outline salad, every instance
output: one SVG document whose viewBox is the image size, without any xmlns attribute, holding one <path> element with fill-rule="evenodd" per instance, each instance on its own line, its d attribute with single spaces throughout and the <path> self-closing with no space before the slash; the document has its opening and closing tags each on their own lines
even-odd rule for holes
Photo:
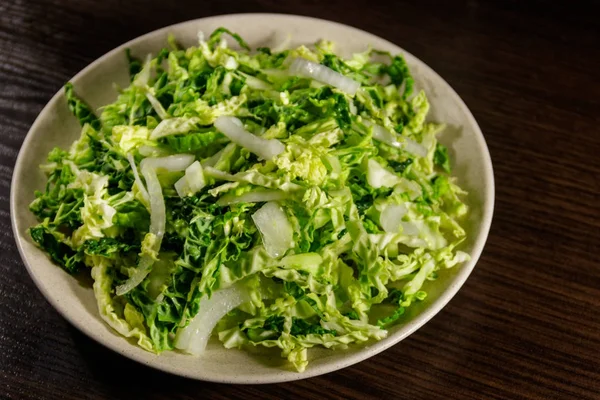
<svg viewBox="0 0 600 400">
<path fill-rule="evenodd" d="M 414 90 L 414 81 L 402 56 L 372 49 L 343 60 L 335 53 L 333 43 L 326 41 L 290 49 L 250 48 L 240 36 L 220 27 L 207 38 L 200 34 L 198 45 L 183 49 L 172 36 L 166 48 L 142 61 L 127 51 L 131 85 L 120 89 L 116 101 L 95 111 L 77 96 L 71 82 L 64 85 L 67 104 L 82 126 L 81 137 L 68 149 L 54 148 L 41 168 L 49 176 L 45 190 L 36 192 L 30 208 L 40 222 L 28 230 L 34 242 L 67 272 L 91 274 L 100 315 L 115 331 L 154 353 L 172 350 L 201 355 L 212 334 L 225 348 L 276 347 L 299 372 L 307 368 L 309 347 L 320 346 L 336 350 L 358 343 L 385 338 L 391 325 L 402 322 L 406 310 L 426 297 L 426 282 L 445 270 L 469 259 L 469 255 L 457 249 L 466 236 L 460 221 L 469 211 L 461 198 L 465 193 L 452 178 L 448 151 L 435 137 L 445 126 L 426 121 L 429 105 L 425 92 Z"/>
</svg>

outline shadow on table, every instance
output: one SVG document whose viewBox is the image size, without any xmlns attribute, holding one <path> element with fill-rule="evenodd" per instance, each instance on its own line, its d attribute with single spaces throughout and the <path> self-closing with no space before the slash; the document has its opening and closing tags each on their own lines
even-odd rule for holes
<svg viewBox="0 0 600 400">
<path fill-rule="evenodd" d="M 87 373 L 91 376 L 93 380 L 112 391 L 111 398 L 146 398 L 160 398 L 164 397 L 173 398 L 174 391 L 179 394 L 185 394 L 202 397 L 204 390 L 215 391 L 224 385 L 208 382 L 201 382 L 177 376 L 148 367 L 122 356 L 90 339 L 74 327 L 70 327 L 71 335 L 76 346 L 88 367 Z"/>
</svg>

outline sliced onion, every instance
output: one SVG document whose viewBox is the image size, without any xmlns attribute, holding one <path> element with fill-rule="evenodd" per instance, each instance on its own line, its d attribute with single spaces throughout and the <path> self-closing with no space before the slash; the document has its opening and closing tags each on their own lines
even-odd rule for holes
<svg viewBox="0 0 600 400">
<path fill-rule="evenodd" d="M 386 233 L 399 233 L 401 228 L 404 235 L 415 236 L 419 234 L 419 229 L 413 223 L 404 221 L 402 219 L 407 212 L 406 206 L 402 204 L 394 204 L 386 207 L 382 212 L 380 216 L 380 224 Z"/>
<path fill-rule="evenodd" d="M 143 88 L 147 87 L 151 74 L 151 62 L 152 58 L 151 54 L 147 54 L 146 60 L 142 69 L 137 75 L 131 85 Z"/>
<path fill-rule="evenodd" d="M 197 161 L 193 162 L 186 170 L 185 175 L 187 179 L 188 183 L 193 191 L 196 192 L 200 191 L 206 184 L 201 164 Z"/>
<path fill-rule="evenodd" d="M 140 166 L 143 169 L 145 165 L 154 169 L 164 169 L 168 171 L 181 171 L 186 169 L 190 165 L 194 162 L 194 156 L 190 154 L 179 154 L 163 157 L 157 157 L 147 158 L 143 159 Z"/>
<path fill-rule="evenodd" d="M 190 118 L 177 118 L 163 119 L 154 129 L 150 135 L 150 140 L 155 140 L 167 136 L 186 133 L 195 128 L 197 124 L 199 119 L 195 117 Z"/>
<path fill-rule="evenodd" d="M 363 120 L 363 124 L 367 126 L 373 128 L 373 138 L 379 141 L 381 141 L 391 146 L 397 147 L 401 147 L 401 145 L 396 139 L 396 135 L 392 133 L 383 127 L 377 124 L 375 124 L 367 120 Z"/>
<path fill-rule="evenodd" d="M 237 69 L 238 65 L 239 65 L 237 61 L 234 57 L 230 56 L 229 56 L 223 66 L 224 66 L 225 69 L 229 70 L 233 70 Z"/>
<path fill-rule="evenodd" d="M 145 178 L 150 199 L 150 219 L 151 219 L 149 232 L 156 236 L 158 244 L 158 249 L 160 249 L 160 242 L 164 234 L 166 214 L 164 199 L 162 193 L 162 188 L 158 179 L 155 169 L 150 166 L 147 164 L 142 166 L 142 174 Z"/>
<path fill-rule="evenodd" d="M 158 115 L 163 120 L 169 117 L 167 113 L 161 104 L 156 98 L 150 91 L 148 85 L 151 75 L 151 65 L 152 56 L 148 54 L 146 61 L 142 70 L 138 73 L 136 77 L 132 83 L 132 85 L 140 88 L 144 91 L 147 98 Z"/>
<path fill-rule="evenodd" d="M 415 235 L 418 235 L 428 243 L 427 247 L 435 250 L 440 249 L 447 246 L 447 241 L 442 234 L 438 232 L 434 232 L 425 220 L 416 220 L 411 222 L 412 226 L 419 232 Z"/>
<path fill-rule="evenodd" d="M 127 158 L 131 166 L 134 177 L 135 182 L 137 185 L 142 197 L 146 202 L 147 203 L 149 203 L 149 195 L 145 187 L 140 178 L 134 159 L 132 154 L 128 152 L 127 157 Z"/>
<path fill-rule="evenodd" d="M 273 88 L 271 84 L 263 80 L 253 76 L 240 71 L 235 72 L 239 74 L 245 78 L 245 84 L 254 89 L 261 90 L 272 90 Z"/>
<path fill-rule="evenodd" d="M 274 202 L 268 202 L 253 214 L 252 218 L 260 233 L 263 240 L 263 244 L 267 253 L 272 257 L 277 258 L 283 255 L 287 250 L 293 246 L 293 228 L 286 214 L 280 206 Z"/>
<path fill-rule="evenodd" d="M 427 156 L 427 149 L 418 143 L 408 138 L 399 136 L 391 132 L 385 128 L 377 124 L 374 124 L 367 120 L 363 120 L 364 126 L 373 127 L 373 138 L 394 147 L 402 149 L 412 154 L 423 157 Z"/>
<path fill-rule="evenodd" d="M 427 150 L 425 147 L 413 140 L 405 137 L 402 144 L 404 150 L 415 155 L 422 157 L 426 157 L 427 155 Z"/>
<path fill-rule="evenodd" d="M 275 39 L 278 39 L 279 42 L 275 41 L 275 43 L 271 48 L 271 52 L 274 53 L 278 53 L 283 51 L 289 48 L 291 41 L 292 37 L 290 33 L 288 33 L 283 40 L 281 39 L 280 35 L 275 34 Z"/>
<path fill-rule="evenodd" d="M 367 182 L 370 186 L 374 188 L 388 187 L 392 187 L 401 182 L 400 177 L 399 177 L 386 169 L 373 159 L 369 159 L 367 169 Z"/>
<path fill-rule="evenodd" d="M 233 77 L 231 73 L 226 73 L 221 83 L 220 88 L 221 92 L 226 95 L 229 96 L 231 95 L 230 85 L 233 79 Z"/>
<path fill-rule="evenodd" d="M 385 232 L 392 233 L 397 233 L 400 231 L 400 227 L 402 223 L 402 219 L 407 212 L 407 207 L 403 204 L 390 204 L 384 208 L 380 215 L 380 224 Z"/>
<path fill-rule="evenodd" d="M 142 145 L 137 148 L 139 154 L 143 156 L 144 157 L 163 157 L 169 155 L 169 151 L 166 150 L 162 148 L 148 145 Z"/>
<path fill-rule="evenodd" d="M 155 235 L 155 240 L 153 244 L 153 250 L 157 253 L 160 251 L 162 239 L 164 234 L 166 222 L 166 210 L 161 185 L 156 172 L 158 167 L 173 171 L 185 169 L 195 158 L 190 155 L 178 155 L 160 158 L 147 158 L 142 161 L 141 166 L 141 171 L 146 183 L 150 206 L 150 226 L 149 233 Z M 141 283 L 149 273 L 155 260 L 149 254 L 144 254 L 141 258 L 138 266 L 134 274 L 124 283 L 116 288 L 116 294 L 120 296 L 125 294 Z"/>
<path fill-rule="evenodd" d="M 145 178 L 150 199 L 150 228 L 149 233 L 153 234 L 156 238 L 152 249 L 156 252 L 160 250 L 162 238 L 164 234 L 166 219 L 166 214 L 164 200 L 162 193 L 162 189 L 154 168 L 147 164 L 142 166 L 142 174 Z M 141 283 L 149 273 L 155 260 L 149 254 L 144 254 L 141 258 L 138 266 L 134 274 L 124 283 L 116 287 L 116 294 L 119 296 L 124 295 Z"/>
<path fill-rule="evenodd" d="M 261 90 L 270 90 L 274 87 L 268 83 L 260 79 L 250 75 L 239 72 L 241 74 L 245 77 L 245 84 L 254 89 Z"/>
<path fill-rule="evenodd" d="M 121 296 L 127 293 L 133 289 L 141 283 L 146 277 L 150 272 L 152 266 L 155 260 L 148 255 L 143 255 L 140 260 L 139 264 L 134 274 L 125 282 L 121 285 L 117 286 L 116 291 L 116 296 Z"/>
<path fill-rule="evenodd" d="M 178 330 L 175 339 L 175 347 L 191 354 L 198 355 L 205 351 L 208 341 L 215 326 L 225 315 L 245 302 L 250 301 L 250 295 L 236 284 L 231 287 L 215 291 L 210 298 L 203 296 L 200 300 L 198 313 L 190 322 L 187 327 Z"/>
<path fill-rule="evenodd" d="M 416 236 L 419 234 L 419 230 L 417 226 L 410 222 L 401 221 L 402 228 L 405 235 L 412 236 Z"/>
<path fill-rule="evenodd" d="M 177 181 L 174 186 L 179 196 L 182 198 L 186 196 L 192 195 L 198 192 L 207 185 L 204 176 L 203 170 L 201 165 L 198 161 L 194 161 L 188 168 L 187 166 L 184 176 Z"/>
<path fill-rule="evenodd" d="M 291 73 L 297 75 L 304 76 L 335 87 L 352 96 L 355 95 L 360 86 L 360 83 L 337 72 L 326 66 L 299 57 L 294 59 L 289 68 Z"/>
<path fill-rule="evenodd" d="M 275 201 L 283 200 L 289 197 L 288 193 L 278 190 L 262 190 L 258 191 L 247 192 L 239 196 L 234 195 L 230 193 L 224 195 L 220 197 L 216 203 L 220 206 L 225 206 L 233 204 L 242 203 L 253 203 Z"/>
<path fill-rule="evenodd" d="M 150 91 L 146 91 L 146 97 L 149 101 L 157 114 L 162 120 L 168 119 L 169 117 L 168 113 L 166 111 L 158 100 Z"/>
<path fill-rule="evenodd" d="M 395 191 L 401 192 L 401 193 L 405 192 L 409 194 L 411 201 L 422 195 L 422 188 L 417 182 L 409 180 L 405 178 L 401 178 L 399 184 L 395 186 Z"/>
<path fill-rule="evenodd" d="M 349 109 L 352 114 L 357 115 L 357 113 L 358 111 L 356 106 L 353 101 L 350 101 L 349 104 Z"/>
<path fill-rule="evenodd" d="M 232 141 L 245 148 L 265 160 L 270 160 L 285 150 L 285 146 L 277 139 L 264 139 L 254 135 L 243 128 L 241 121 L 237 118 L 229 116 L 219 116 L 214 123 L 214 126 Z"/>
</svg>

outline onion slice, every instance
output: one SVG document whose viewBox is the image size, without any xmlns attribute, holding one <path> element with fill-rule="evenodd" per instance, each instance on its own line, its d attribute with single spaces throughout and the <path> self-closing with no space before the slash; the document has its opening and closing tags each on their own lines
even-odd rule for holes
<svg viewBox="0 0 600 400">
<path fill-rule="evenodd" d="M 396 135 L 380 125 L 375 124 L 367 120 L 363 120 L 363 124 L 373 128 L 373 138 L 394 147 L 402 149 L 410 153 L 424 158 L 427 154 L 427 150 L 425 147 L 413 140 L 405 137 Z"/>
<path fill-rule="evenodd" d="M 264 139 L 245 130 L 241 121 L 237 118 L 229 116 L 220 116 L 215 121 L 213 125 L 233 142 L 245 148 L 265 160 L 270 160 L 285 150 L 285 146 L 278 139 Z"/>
<path fill-rule="evenodd" d="M 380 215 L 380 224 L 384 231 L 388 233 L 397 233 L 400 231 L 400 227 L 402 223 L 402 219 L 407 212 L 407 207 L 403 204 L 391 204 L 387 205 Z"/>
<path fill-rule="evenodd" d="M 200 299 L 198 314 L 191 320 L 187 327 L 178 329 L 175 340 L 175 347 L 191 354 L 198 355 L 204 352 L 209 339 L 214 328 L 221 318 L 234 309 L 238 307 L 245 302 L 250 301 L 250 297 L 246 291 L 240 288 L 238 284 L 235 284 L 230 287 L 213 292 L 210 298 L 205 295 Z"/>
<path fill-rule="evenodd" d="M 168 119 L 169 115 L 164 108 L 157 98 L 148 90 L 145 94 L 148 100 L 157 114 L 161 119 L 162 120 Z"/>
<path fill-rule="evenodd" d="M 147 145 L 142 145 L 137 148 L 138 151 L 141 156 L 146 157 L 161 157 L 169 155 L 169 151 L 163 148 Z"/>
<path fill-rule="evenodd" d="M 150 164 L 142 165 L 142 174 L 145 178 L 150 199 L 150 226 L 149 233 L 155 235 L 155 240 L 153 241 L 152 250 L 157 253 L 160 250 L 162 238 L 164 234 L 166 219 L 166 214 L 164 200 L 162 193 L 162 189 L 154 168 Z M 149 273 L 155 260 L 148 254 L 143 254 L 135 273 L 124 283 L 116 287 L 116 295 L 121 296 L 127 293 L 141 283 Z"/>
<path fill-rule="evenodd" d="M 389 171 L 373 159 L 369 159 L 367 167 L 367 182 L 370 186 L 374 188 L 389 187 L 393 187 L 397 184 L 401 182 L 401 178 Z"/>
<path fill-rule="evenodd" d="M 355 95 L 360 86 L 360 83 L 337 72 L 326 66 L 299 57 L 294 59 L 289 68 L 291 73 L 297 75 L 313 79 L 322 83 L 330 85 L 352 96 Z"/>
<path fill-rule="evenodd" d="M 182 198 L 186 196 L 192 195 L 196 193 L 206 186 L 206 182 L 201 164 L 197 161 L 196 161 L 186 168 L 184 176 L 177 181 L 174 186 L 179 196 Z"/>
<path fill-rule="evenodd" d="M 406 206 L 403 204 L 390 204 L 380 213 L 380 224 L 385 232 L 395 234 L 400 232 L 400 227 L 402 227 L 402 234 L 409 236 L 415 236 L 419 234 L 419 229 L 414 223 L 403 221 L 402 219 L 408 211 Z"/>
<path fill-rule="evenodd" d="M 160 241 L 164 233 L 166 214 L 164 200 L 162 193 L 162 188 L 158 179 L 155 168 L 147 164 L 142 166 L 142 174 L 145 178 L 150 199 L 151 216 L 150 233 L 154 234 L 159 242 L 158 248 L 160 248 Z"/>
<path fill-rule="evenodd" d="M 126 282 L 121 285 L 117 286 L 116 291 L 116 296 L 121 296 L 127 293 L 133 289 L 141 283 L 146 277 L 150 272 L 152 266 L 154 262 L 153 258 L 147 255 L 143 255 L 140 260 L 139 264 L 135 272 Z"/>
<path fill-rule="evenodd" d="M 132 154 L 128 152 L 127 157 L 127 158 L 130 164 L 134 176 L 134 180 L 137 185 L 142 197 L 145 201 L 147 203 L 149 203 L 149 195 L 145 187 L 140 178 L 134 159 Z"/>
<path fill-rule="evenodd" d="M 261 235 L 266 252 L 273 258 L 277 258 L 283 255 L 287 250 L 293 246 L 293 228 L 284 210 L 275 202 L 268 202 L 253 214 L 252 218 Z"/>
<path fill-rule="evenodd" d="M 195 157 L 190 154 L 179 154 L 170 156 L 162 157 L 152 157 L 143 159 L 140 165 L 143 171 L 144 166 L 148 166 L 154 169 L 164 169 L 168 171 L 181 171 L 186 169 L 190 165 L 194 162 Z"/>
<path fill-rule="evenodd" d="M 156 172 L 157 168 L 163 168 L 172 171 L 176 171 L 184 169 L 192 163 L 195 158 L 191 155 L 178 155 L 159 158 L 147 158 L 142 161 L 141 166 L 141 171 L 146 182 L 150 205 L 150 225 L 149 234 L 155 235 L 152 244 L 152 249 L 156 254 L 160 251 L 162 239 L 165 231 L 166 221 L 166 212 L 162 188 Z M 155 260 L 150 254 L 143 254 L 135 273 L 124 283 L 116 288 L 116 294 L 119 296 L 124 295 L 141 283 L 149 273 Z"/>
</svg>

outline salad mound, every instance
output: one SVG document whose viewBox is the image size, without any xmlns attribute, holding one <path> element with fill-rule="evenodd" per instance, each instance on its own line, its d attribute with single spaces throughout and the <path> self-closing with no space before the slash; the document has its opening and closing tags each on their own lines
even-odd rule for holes
<svg viewBox="0 0 600 400">
<path fill-rule="evenodd" d="M 212 333 L 227 349 L 254 346 L 276 347 L 299 372 L 308 365 L 307 349 L 316 346 L 342 350 L 351 344 L 383 339 L 392 325 L 402 322 L 405 310 L 426 298 L 425 281 L 436 279 L 438 272 L 470 259 L 468 254 L 456 249 L 466 236 L 460 222 L 467 212 L 462 191 L 451 174 L 448 150 L 435 137 L 445 126 L 426 121 L 429 105 L 425 92 L 417 91 L 403 56 L 371 49 L 342 60 L 328 41 L 286 50 L 263 48 L 251 50 L 240 36 L 220 27 L 206 40 L 200 33 L 198 46 L 182 48 L 173 37 L 157 55 L 140 61 L 127 51 L 131 81 L 114 102 L 96 111 L 76 96 L 71 82 L 64 85 L 67 104 L 82 126 L 81 137 L 68 149 L 53 148 L 41 169 L 49 176 L 45 190 L 36 192 L 30 208 L 40 222 L 29 231 L 34 242 L 68 273 L 91 273 L 100 315 L 113 329 L 152 353 L 178 349 L 195 355 L 202 354 Z"/>
</svg>

